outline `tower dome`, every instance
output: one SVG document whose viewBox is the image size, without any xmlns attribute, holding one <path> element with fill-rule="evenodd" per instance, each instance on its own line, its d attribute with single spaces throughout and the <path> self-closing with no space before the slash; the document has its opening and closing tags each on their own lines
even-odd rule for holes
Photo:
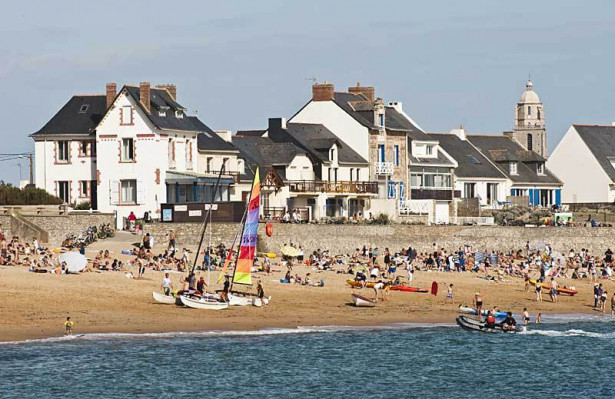
<svg viewBox="0 0 615 399">
<path fill-rule="evenodd" d="M 531 104 L 539 104 L 540 100 L 537 94 L 533 90 L 533 84 L 530 79 L 526 84 L 526 91 L 522 94 L 520 99 L 520 103 Z"/>
</svg>

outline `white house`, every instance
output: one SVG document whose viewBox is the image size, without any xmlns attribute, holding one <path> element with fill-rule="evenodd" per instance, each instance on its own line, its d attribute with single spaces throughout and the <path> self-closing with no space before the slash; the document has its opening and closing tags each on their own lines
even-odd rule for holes
<svg viewBox="0 0 615 399">
<path fill-rule="evenodd" d="M 562 191 L 562 202 L 567 204 L 578 203 L 613 203 L 615 199 L 615 126 L 585 125 L 572 125 L 568 130 L 547 161 L 547 166 L 564 184 Z"/>
<path fill-rule="evenodd" d="M 511 185 L 510 179 L 490 160 L 484 155 L 467 139 L 465 130 L 461 128 L 452 130 L 450 134 L 430 134 L 449 155 L 455 159 L 458 165 L 455 171 L 454 187 L 460 194 L 458 201 L 473 199 L 477 200 L 481 208 L 497 208 L 505 202 Z"/>
<path fill-rule="evenodd" d="M 141 218 L 147 211 L 153 218 L 160 217 L 160 203 L 208 202 L 211 198 L 216 177 L 214 169 L 220 170 L 219 164 L 210 169 L 202 165 L 201 158 L 207 163 L 207 153 L 235 158 L 235 164 L 226 165 L 231 172 L 237 172 L 236 156 L 238 151 L 194 116 L 187 116 L 185 108 L 176 101 L 177 90 L 174 85 L 152 87 L 145 81 L 138 86 L 125 86 L 117 93 L 116 83 L 107 84 L 105 96 L 75 96 L 40 130 L 32 135 L 35 142 L 36 166 L 36 185 L 58 196 L 67 203 L 91 200 L 93 209 L 108 212 L 116 212 L 118 228 L 122 226 L 123 220 L 131 211 Z M 227 173 L 224 177 L 217 201 L 229 201 L 235 178 Z"/>
<path fill-rule="evenodd" d="M 392 102 L 385 104 L 381 98 L 375 98 L 375 88 L 358 85 L 348 88 L 348 92 L 335 92 L 333 84 L 329 83 L 313 84 L 312 99 L 289 120 L 293 123 L 306 123 L 321 124 L 347 144 L 369 163 L 369 179 L 379 183 L 378 198 L 371 201 L 370 210 L 374 213 L 383 212 L 395 217 L 404 212 L 423 212 L 429 214 L 431 222 L 448 223 L 450 215 L 455 213 L 454 205 L 453 174 L 456 163 L 441 148 L 436 140 L 426 134 L 422 130 L 403 110 L 402 102 Z"/>
</svg>

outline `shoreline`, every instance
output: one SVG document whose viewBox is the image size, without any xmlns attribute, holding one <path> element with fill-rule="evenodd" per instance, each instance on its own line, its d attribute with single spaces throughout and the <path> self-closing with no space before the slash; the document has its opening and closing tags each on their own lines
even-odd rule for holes
<svg viewBox="0 0 615 399">
<path fill-rule="evenodd" d="M 0 338 L 0 345 L 16 345 L 32 343 L 63 342 L 75 339 L 94 340 L 123 339 L 144 339 L 230 337 L 276 335 L 285 334 L 305 334 L 339 332 L 391 330 L 399 330 L 429 328 L 456 328 L 455 318 L 463 313 L 456 312 L 448 317 L 431 317 L 418 320 L 393 321 L 372 324 L 367 323 L 327 324 L 301 325 L 264 325 L 253 328 L 235 328 L 229 329 L 217 328 L 169 330 L 165 329 L 153 329 L 146 331 L 139 329 L 129 329 L 122 331 L 103 329 L 87 329 L 83 331 L 76 331 L 71 335 L 36 334 L 31 336 L 23 334 L 20 339 L 8 339 Z M 542 313 L 543 319 L 542 324 L 560 324 L 578 322 L 599 322 L 613 319 L 606 313 Z M 532 321 L 529 326 L 536 325 Z M 536 316 L 532 314 L 532 318 Z"/>
</svg>

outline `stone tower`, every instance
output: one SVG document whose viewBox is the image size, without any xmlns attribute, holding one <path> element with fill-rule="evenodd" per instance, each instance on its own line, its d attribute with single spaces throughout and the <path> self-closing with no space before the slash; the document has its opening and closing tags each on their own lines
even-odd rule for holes
<svg viewBox="0 0 615 399">
<path fill-rule="evenodd" d="M 547 157 L 546 134 L 543 105 L 533 88 L 533 83 L 528 81 L 525 90 L 515 108 L 515 122 L 514 131 L 504 133 L 517 142 L 526 149 L 534 151 L 545 158 Z"/>
</svg>

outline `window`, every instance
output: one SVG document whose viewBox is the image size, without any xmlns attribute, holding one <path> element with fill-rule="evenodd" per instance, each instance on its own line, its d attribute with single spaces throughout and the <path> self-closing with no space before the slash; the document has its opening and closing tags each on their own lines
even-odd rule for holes
<svg viewBox="0 0 615 399">
<path fill-rule="evenodd" d="M 83 157 L 88 156 L 88 148 L 90 144 L 90 142 L 86 141 L 80 141 L 79 150 L 79 156 Z"/>
<path fill-rule="evenodd" d="M 474 156 L 472 156 L 468 155 L 469 159 L 470 159 L 471 163 L 476 164 L 481 164 L 481 162 Z"/>
<path fill-rule="evenodd" d="M 385 162 L 385 147 L 383 144 L 379 144 L 378 147 L 378 158 L 379 162 Z"/>
<path fill-rule="evenodd" d="M 527 112 L 528 116 L 531 116 L 531 106 L 528 106 L 527 108 Z"/>
<path fill-rule="evenodd" d="M 516 175 L 518 174 L 517 167 L 517 163 L 515 162 L 510 162 L 509 166 L 509 170 L 511 175 Z"/>
<path fill-rule="evenodd" d="M 124 106 L 120 108 L 120 125 L 134 125 L 133 118 L 133 108 L 130 106 Z"/>
<path fill-rule="evenodd" d="M 183 117 L 183 112 L 179 110 L 175 111 L 175 114 L 176 118 L 182 119 Z"/>
<path fill-rule="evenodd" d="M 70 203 L 70 186 L 68 181 L 58 181 L 57 183 L 58 197 L 59 198 L 65 203 Z"/>
<path fill-rule="evenodd" d="M 540 175 L 544 175 L 544 163 L 538 163 L 537 166 L 537 174 Z"/>
<path fill-rule="evenodd" d="M 89 196 L 89 181 L 81 181 L 79 182 L 80 192 L 80 197 L 84 198 Z"/>
<path fill-rule="evenodd" d="M 391 199 L 396 198 L 396 194 L 397 190 L 396 191 L 396 186 L 395 182 L 389 181 L 388 184 L 388 199 Z"/>
<path fill-rule="evenodd" d="M 353 177 L 354 169 L 352 168 L 350 168 L 349 175 L 350 175 L 350 179 L 348 179 L 352 182 L 353 181 Z"/>
<path fill-rule="evenodd" d="M 394 148 L 394 160 L 395 166 L 399 166 L 399 145 L 395 145 Z"/>
<path fill-rule="evenodd" d="M 541 113 L 540 109 L 537 109 L 537 119 L 540 120 L 541 120 Z"/>
<path fill-rule="evenodd" d="M 356 170 L 356 181 L 360 181 L 360 170 L 358 167 Z"/>
<path fill-rule="evenodd" d="M 56 153 L 57 162 L 63 162 L 67 163 L 70 162 L 70 142 L 68 141 L 58 141 L 57 144 L 57 155 Z"/>
<path fill-rule="evenodd" d="M 224 157 L 222 161 L 222 170 L 225 170 L 223 171 L 228 172 L 229 169 L 228 168 L 229 158 Z"/>
<path fill-rule="evenodd" d="M 212 172 L 213 170 L 213 157 L 207 157 L 206 162 L 206 172 Z"/>
<path fill-rule="evenodd" d="M 533 151 L 533 137 L 531 133 L 528 133 L 527 136 L 527 150 L 532 151 Z"/>
<path fill-rule="evenodd" d="M 186 167 L 187 169 L 191 169 L 193 168 L 192 161 L 192 141 L 187 141 L 186 144 L 185 159 L 186 157 Z"/>
<path fill-rule="evenodd" d="M 168 151 L 169 167 L 171 168 L 175 168 L 175 142 L 171 139 L 169 139 L 168 144 Z"/>
<path fill-rule="evenodd" d="M 122 204 L 136 204 L 137 191 L 136 184 L 136 180 L 121 180 L 121 195 L 120 200 Z"/>
<path fill-rule="evenodd" d="M 86 113 L 89 107 L 89 105 L 85 104 L 80 107 L 79 113 Z"/>
<path fill-rule="evenodd" d="M 124 162 L 133 162 L 134 160 L 134 140 L 131 138 L 124 138 L 123 140 L 122 138 L 121 155 L 121 161 Z"/>
<path fill-rule="evenodd" d="M 434 151 L 434 145 L 426 145 L 425 150 L 426 155 L 433 155 Z"/>
<path fill-rule="evenodd" d="M 464 194 L 463 192 L 464 198 L 474 198 L 475 196 L 475 183 L 464 183 Z"/>
<path fill-rule="evenodd" d="M 333 162 L 335 159 L 335 149 L 333 148 L 330 149 L 330 152 L 329 156 L 330 154 L 329 160 Z"/>
<path fill-rule="evenodd" d="M 97 146 L 95 141 L 94 141 L 90 143 L 90 155 L 93 157 L 95 157 L 97 153 Z"/>
<path fill-rule="evenodd" d="M 380 115 L 379 113 L 379 127 L 384 127 L 384 119 L 385 115 L 381 113 Z"/>
</svg>

